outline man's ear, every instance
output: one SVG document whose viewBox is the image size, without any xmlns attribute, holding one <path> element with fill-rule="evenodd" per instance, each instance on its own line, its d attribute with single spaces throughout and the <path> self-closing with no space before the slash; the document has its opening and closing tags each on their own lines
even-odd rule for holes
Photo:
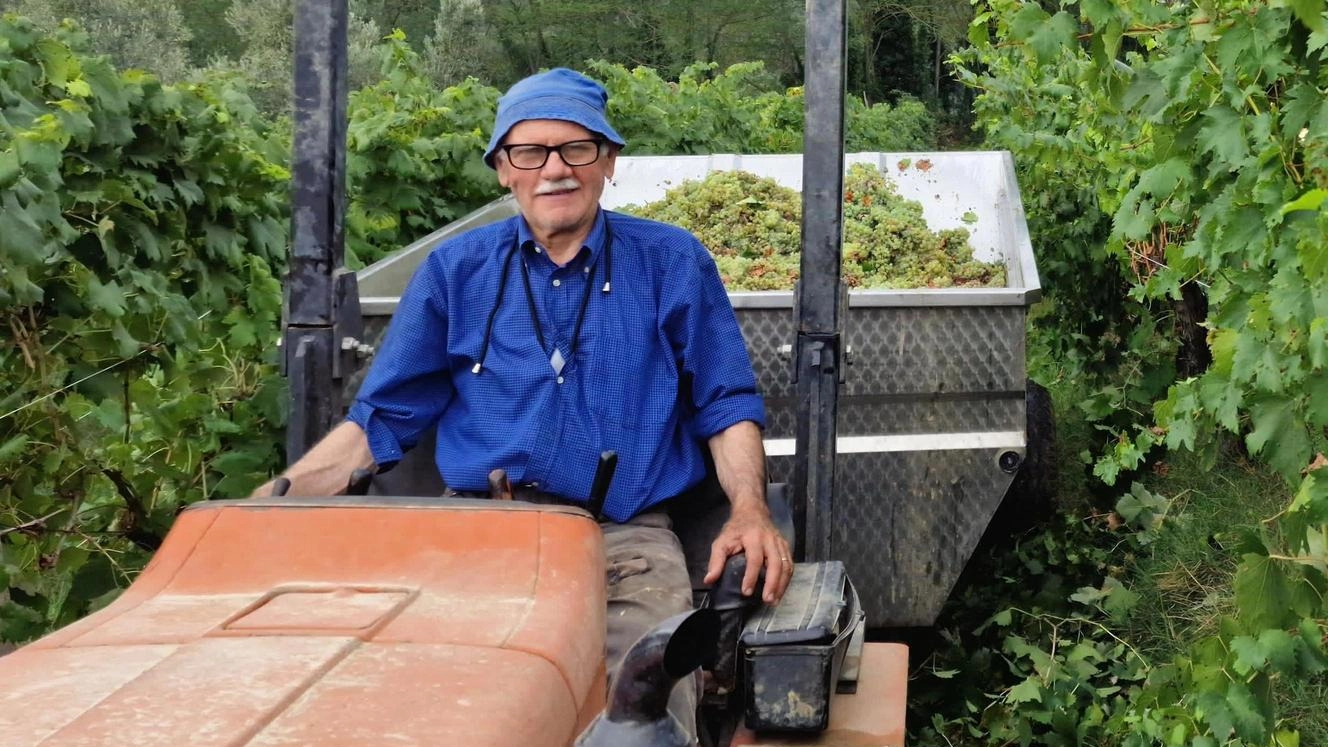
<svg viewBox="0 0 1328 747">
<path fill-rule="evenodd" d="M 605 178 L 611 180 L 614 174 L 616 163 L 616 158 L 620 149 L 617 145 L 611 145 L 604 157 L 605 164 L 604 168 Z"/>
<path fill-rule="evenodd" d="M 505 157 L 501 153 L 495 156 L 494 163 L 498 181 L 501 187 L 505 188 L 509 188 L 509 173 L 510 165 L 506 163 Z"/>
</svg>

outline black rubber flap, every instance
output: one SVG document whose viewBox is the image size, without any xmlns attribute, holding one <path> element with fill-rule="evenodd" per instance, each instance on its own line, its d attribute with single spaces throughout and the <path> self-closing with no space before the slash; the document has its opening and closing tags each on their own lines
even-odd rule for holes
<svg viewBox="0 0 1328 747">
<path fill-rule="evenodd" d="M 847 575 L 842 561 L 796 564 L 788 589 L 778 606 L 765 606 L 746 623 L 741 639 L 743 646 L 752 647 L 799 643 L 828 642 L 836 638 L 844 624 L 844 612 L 849 603 L 846 589 Z"/>
</svg>

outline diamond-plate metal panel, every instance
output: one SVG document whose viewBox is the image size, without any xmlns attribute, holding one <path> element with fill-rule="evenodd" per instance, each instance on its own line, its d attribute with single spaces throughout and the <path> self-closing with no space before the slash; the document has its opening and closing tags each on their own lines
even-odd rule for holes
<svg viewBox="0 0 1328 747">
<path fill-rule="evenodd" d="M 790 356 L 779 352 L 780 346 L 791 345 L 795 342 L 795 327 L 791 309 L 737 309 L 737 316 L 757 378 L 758 386 L 765 397 L 794 397 L 795 388 L 792 378 L 792 364 Z"/>
<path fill-rule="evenodd" d="M 852 347 L 853 361 L 849 368 L 846 383 L 847 395 L 1019 391 L 1024 390 L 1024 308 L 1018 307 L 852 308 L 847 317 L 846 343 Z"/>
<path fill-rule="evenodd" d="M 843 396 L 922 393 L 1017 392 L 1025 387 L 1024 307 L 903 307 L 851 308 L 846 317 L 846 343 L 852 350 L 851 364 L 847 367 Z M 768 397 L 792 397 L 795 391 L 789 358 L 779 353 L 780 347 L 795 342 L 795 327 L 790 309 L 742 309 L 737 313 L 762 392 Z"/>
<path fill-rule="evenodd" d="M 1003 450 L 975 450 L 919 451 L 872 454 L 846 454 L 838 456 L 831 555 L 844 561 L 858 591 L 871 627 L 899 627 L 932 625 L 1014 477 L 1001 470 L 996 461 Z M 773 481 L 791 481 L 794 461 L 791 457 L 770 458 L 770 476 Z"/>
<path fill-rule="evenodd" d="M 847 317 L 847 343 L 852 349 L 852 363 L 846 369 L 839 405 L 838 428 L 842 435 L 874 435 L 1023 430 L 1024 422 L 1022 404 L 1025 385 L 1024 336 L 1025 310 L 1021 307 L 928 307 L 851 308 Z M 738 315 L 767 408 L 767 438 L 792 438 L 796 427 L 796 391 L 789 358 L 778 351 L 794 341 L 795 327 L 790 309 L 739 308 Z"/>
</svg>

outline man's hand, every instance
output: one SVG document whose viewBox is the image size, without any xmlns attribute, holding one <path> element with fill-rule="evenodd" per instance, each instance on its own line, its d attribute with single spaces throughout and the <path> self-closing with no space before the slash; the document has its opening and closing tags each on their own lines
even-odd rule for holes
<svg viewBox="0 0 1328 747">
<path fill-rule="evenodd" d="M 336 495 L 344 491 L 354 470 L 358 468 L 371 469 L 374 465 L 373 457 L 364 431 L 355 422 L 345 421 L 336 426 L 298 461 L 287 469 L 284 475 L 291 483 L 287 496 L 327 496 Z M 275 479 L 258 487 L 250 494 L 250 498 L 262 498 L 271 496 Z"/>
<path fill-rule="evenodd" d="M 746 572 L 742 584 L 742 594 L 749 596 L 753 593 L 759 573 L 764 568 L 766 574 L 762 597 L 766 604 L 776 604 L 783 596 L 791 579 L 793 567 L 791 551 L 787 542 L 774 525 L 765 506 L 753 503 L 734 506 L 732 513 L 712 545 L 711 556 L 704 581 L 709 584 L 719 580 L 727 557 L 741 552 L 747 556 Z"/>
</svg>

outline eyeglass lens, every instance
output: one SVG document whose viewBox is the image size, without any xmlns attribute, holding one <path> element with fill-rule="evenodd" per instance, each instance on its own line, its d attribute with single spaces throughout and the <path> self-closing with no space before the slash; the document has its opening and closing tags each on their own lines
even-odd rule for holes
<svg viewBox="0 0 1328 747">
<path fill-rule="evenodd" d="M 544 166 L 551 151 L 556 150 L 563 162 L 569 166 L 581 166 L 591 164 L 598 159 L 600 151 L 600 140 L 575 140 L 556 146 L 548 146 L 533 144 L 510 145 L 505 148 L 510 162 L 515 167 L 521 169 L 537 169 Z"/>
</svg>

